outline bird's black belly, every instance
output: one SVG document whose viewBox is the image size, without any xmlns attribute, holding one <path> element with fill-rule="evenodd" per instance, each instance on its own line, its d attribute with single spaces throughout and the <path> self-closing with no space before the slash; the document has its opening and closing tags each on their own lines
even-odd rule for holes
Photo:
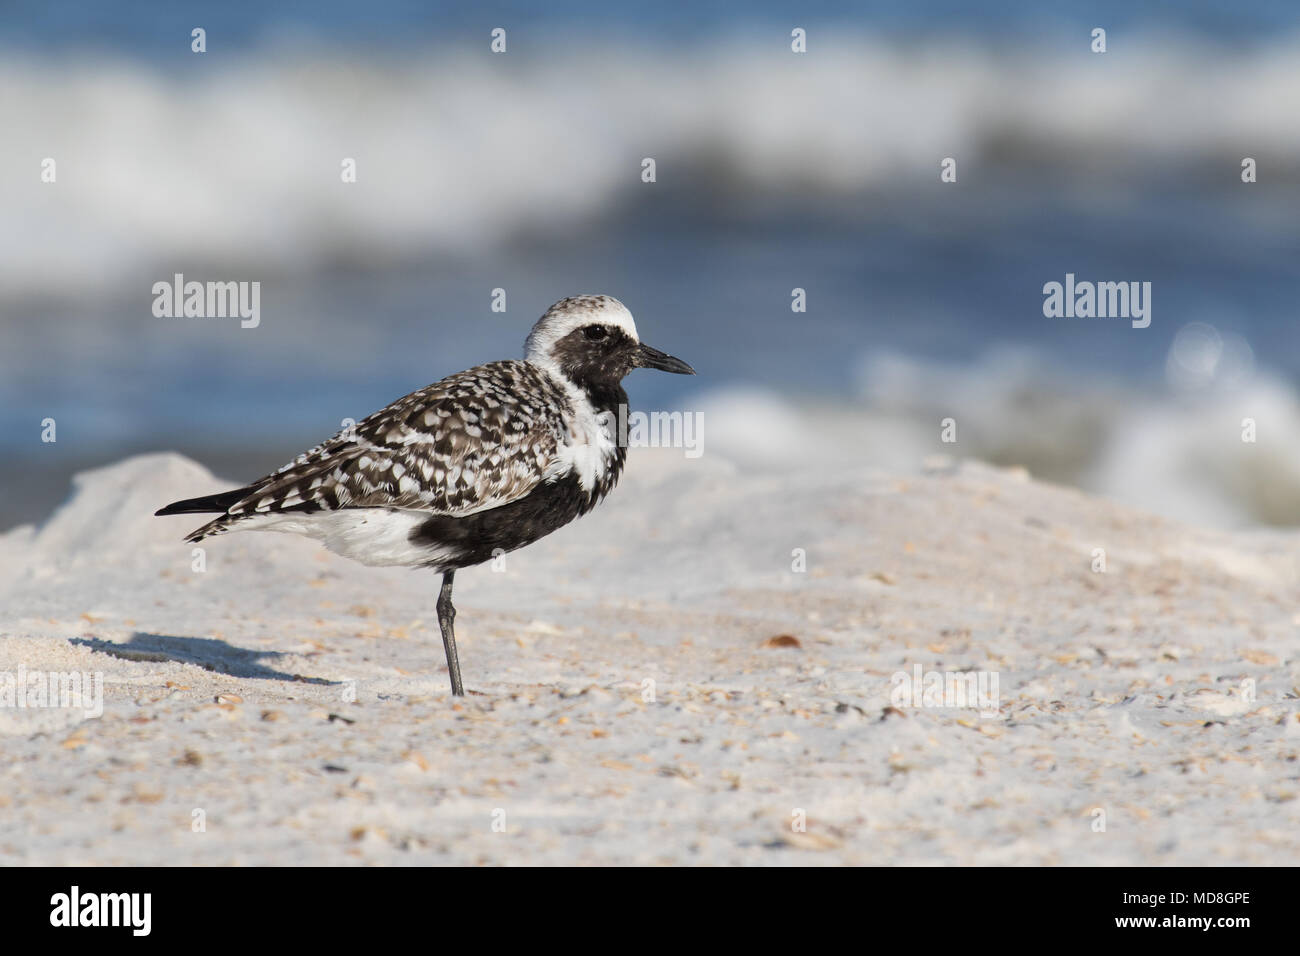
<svg viewBox="0 0 1300 956">
<path fill-rule="evenodd" d="M 526 496 L 503 506 L 463 517 L 433 515 L 414 530 L 409 538 L 413 544 L 435 547 L 452 556 L 430 561 L 430 566 L 443 570 L 462 568 L 488 561 L 498 554 L 515 550 L 533 542 L 565 525 L 589 511 L 595 505 L 595 496 L 582 489 L 576 474 L 571 474 L 552 483 L 542 483 Z"/>
</svg>

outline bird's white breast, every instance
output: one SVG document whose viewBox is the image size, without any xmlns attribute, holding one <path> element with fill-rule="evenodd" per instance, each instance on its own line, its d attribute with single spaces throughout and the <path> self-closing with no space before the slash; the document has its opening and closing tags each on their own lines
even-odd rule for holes
<svg viewBox="0 0 1300 956">
<path fill-rule="evenodd" d="M 591 492 L 608 472 L 617 455 L 617 422 L 612 414 L 597 412 L 583 390 L 560 377 L 573 408 L 573 413 L 568 422 L 568 430 L 557 450 L 555 463 L 546 471 L 549 479 L 575 473 L 584 492 Z"/>
</svg>

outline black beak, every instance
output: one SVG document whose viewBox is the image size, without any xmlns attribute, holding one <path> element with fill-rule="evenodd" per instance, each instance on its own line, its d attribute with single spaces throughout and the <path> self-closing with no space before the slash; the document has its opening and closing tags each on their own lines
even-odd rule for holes
<svg viewBox="0 0 1300 956">
<path fill-rule="evenodd" d="M 638 360 L 638 366 L 656 369 L 677 374 L 696 374 L 694 369 L 684 361 L 642 343 L 639 347 Z"/>
</svg>

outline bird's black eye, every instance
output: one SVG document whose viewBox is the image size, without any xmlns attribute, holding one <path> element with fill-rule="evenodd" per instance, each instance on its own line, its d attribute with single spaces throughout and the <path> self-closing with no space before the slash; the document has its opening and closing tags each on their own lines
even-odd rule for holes
<svg viewBox="0 0 1300 956">
<path fill-rule="evenodd" d="M 601 325 L 594 325 L 585 326 L 582 331 L 586 339 L 594 341 L 600 341 L 606 339 L 608 335 L 608 329 Z"/>
</svg>

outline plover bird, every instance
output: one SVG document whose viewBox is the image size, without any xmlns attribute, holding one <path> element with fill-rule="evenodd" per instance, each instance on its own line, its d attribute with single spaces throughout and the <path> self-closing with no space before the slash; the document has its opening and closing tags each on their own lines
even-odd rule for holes
<svg viewBox="0 0 1300 956">
<path fill-rule="evenodd" d="M 455 572 L 525 546 L 589 512 L 613 489 L 623 468 L 627 449 L 616 441 L 615 418 L 628 399 L 620 381 L 636 367 L 695 375 L 688 363 L 641 343 L 631 314 L 618 300 L 602 294 L 563 298 L 548 309 L 527 336 L 524 359 L 493 362 L 451 376 L 405 396 L 268 475 L 237 490 L 173 503 L 156 512 L 158 516 L 199 513 L 220 515 L 184 538 L 191 543 L 233 530 L 271 530 L 305 535 L 321 541 L 328 549 L 368 565 L 430 568 L 443 574 L 437 608 L 453 695 L 464 695 L 453 627 L 452 589 Z"/>
</svg>

